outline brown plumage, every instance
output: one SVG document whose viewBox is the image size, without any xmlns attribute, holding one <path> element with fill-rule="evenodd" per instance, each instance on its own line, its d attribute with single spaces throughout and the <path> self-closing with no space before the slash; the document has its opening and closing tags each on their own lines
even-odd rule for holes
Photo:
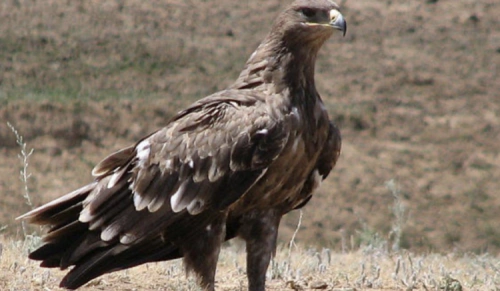
<svg viewBox="0 0 500 291">
<path fill-rule="evenodd" d="M 95 167 L 92 173 L 96 178 L 94 182 L 21 216 L 32 223 L 51 226 L 44 238 L 45 244 L 29 255 L 31 259 L 42 261 L 41 267 L 72 268 L 62 281 L 60 286 L 73 289 L 102 274 L 146 263 L 183 257 L 188 271 L 192 271 L 198 276 L 201 286 L 207 290 L 213 290 L 216 265 L 221 244 L 225 240 L 240 237 L 246 241 L 249 290 L 265 290 L 265 275 L 270 259 L 275 252 L 277 232 L 281 217 L 289 211 L 304 206 L 321 180 L 325 178 L 336 163 L 340 150 L 340 133 L 330 120 L 314 84 L 314 69 L 317 52 L 335 29 L 345 32 L 346 24 L 336 5 L 328 0 L 297 0 L 279 16 L 270 33 L 249 59 L 236 82 L 227 89 L 202 99 L 180 112 L 163 128 L 139 141 L 136 145 L 121 150 L 107 157 Z"/>
</svg>

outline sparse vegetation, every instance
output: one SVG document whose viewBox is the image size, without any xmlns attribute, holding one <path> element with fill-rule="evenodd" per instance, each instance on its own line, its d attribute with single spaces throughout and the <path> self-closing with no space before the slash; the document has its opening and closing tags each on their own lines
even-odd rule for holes
<svg viewBox="0 0 500 291">
<path fill-rule="evenodd" d="M 359 233 L 362 248 L 336 254 L 326 247 L 319 251 L 313 248 L 305 249 L 294 241 L 303 220 L 303 212 L 299 211 L 300 215 L 294 232 L 288 244 L 280 247 L 268 270 L 268 290 L 327 290 L 344 291 L 363 289 L 380 290 L 433 290 L 460 291 L 464 289 L 485 290 L 498 290 L 500 286 L 500 260 L 486 254 L 479 256 L 471 254 L 460 255 L 453 253 L 442 255 L 433 254 L 417 255 L 400 249 L 400 241 L 406 218 L 405 209 L 400 200 L 400 192 L 393 179 L 385 183 L 394 198 L 393 210 L 394 216 L 393 227 L 388 237 L 395 237 L 392 246 L 379 235 L 366 229 Z M 23 224 L 24 240 L 18 241 L 0 236 L 0 286 L 2 290 L 54 290 L 64 275 L 63 271 L 38 267 L 37 263 L 28 259 L 27 254 L 41 243 L 41 239 L 36 233 L 28 235 Z M 134 290 L 200 290 L 193 277 L 185 277 L 181 260 L 170 262 L 153 263 L 99 277 L 85 285 L 81 290 L 125 289 Z M 246 290 L 245 254 L 239 241 L 227 243 L 220 257 L 218 269 L 217 290 Z M 9 126 L 15 134 L 17 142 L 21 149 L 20 159 L 23 165 L 20 175 L 25 187 L 23 195 L 29 205 L 32 206 L 28 188 L 28 172 L 29 158 L 34 150 L 27 151 L 27 146 L 22 137 L 9 122 Z"/>
<path fill-rule="evenodd" d="M 31 176 L 31 173 L 28 172 L 29 160 L 30 157 L 33 153 L 34 149 L 32 148 L 28 151 L 26 142 L 23 139 L 22 135 L 18 133 L 14 126 L 8 122 L 7 123 L 8 127 L 12 130 L 16 138 L 16 142 L 20 148 L 20 154 L 18 154 L 19 161 L 20 159 L 22 166 L 20 173 L 20 179 L 24 186 L 23 193 L 23 197 L 26 203 L 29 207 L 33 208 L 33 204 L 30 196 L 28 184 L 28 180 Z M 24 239 L 26 240 L 28 235 L 26 229 L 26 225 L 24 221 L 21 221 L 21 223 Z"/>
<path fill-rule="evenodd" d="M 33 204 L 31 198 L 29 190 L 29 181 L 31 174 L 28 169 L 29 165 L 29 160 L 35 149 L 32 148 L 28 150 L 27 144 L 24 140 L 23 137 L 10 122 L 7 122 L 8 127 L 11 129 L 15 136 L 16 142 L 20 149 L 20 153 L 17 155 L 21 163 L 21 169 L 19 173 L 19 178 L 23 185 L 22 196 L 29 207 L 33 209 Z M 25 220 L 20 222 L 23 235 L 23 240 L 16 243 L 23 243 L 19 247 L 24 250 L 28 252 L 34 249 L 42 243 L 41 236 L 35 231 L 30 231 L 34 228 L 26 225 Z"/>
<path fill-rule="evenodd" d="M 500 286 L 500 260 L 487 254 L 480 255 L 451 253 L 442 255 L 438 254 L 417 255 L 406 251 L 388 252 L 386 248 L 367 246 L 361 249 L 344 253 L 334 252 L 326 248 L 321 251 L 314 249 L 305 249 L 299 245 L 292 252 L 293 260 L 289 261 L 289 246 L 281 246 L 268 273 L 268 290 L 312 290 L 321 289 L 341 291 L 370 289 L 375 290 L 498 290 Z M 198 290 L 193 278 L 185 278 L 181 261 L 173 261 L 144 265 L 125 271 L 109 274 L 90 282 L 81 290 L 101 290 L 111 288 L 115 290 Z M 0 241 L 3 250 L 0 260 L 0 289 L 5 290 L 55 290 L 64 273 L 58 270 L 39 268 L 36 263 L 27 259 L 27 250 L 22 242 L 17 243 L 4 237 Z M 222 251 L 218 267 L 217 284 L 218 290 L 245 290 L 246 282 L 244 252 L 237 243 L 227 245 Z M 281 268 L 287 272 L 276 272 L 276 268 Z"/>
</svg>

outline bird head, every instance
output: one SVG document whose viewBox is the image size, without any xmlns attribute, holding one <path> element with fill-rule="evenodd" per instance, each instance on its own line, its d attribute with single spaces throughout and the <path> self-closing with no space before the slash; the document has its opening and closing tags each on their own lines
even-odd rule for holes
<svg viewBox="0 0 500 291">
<path fill-rule="evenodd" d="M 347 28 L 347 24 L 342 15 L 339 11 L 339 7 L 334 3 L 328 0 L 310 1 L 312 0 L 307 1 L 301 0 L 294 3 L 289 10 L 295 21 L 307 27 L 324 29 L 328 31 L 332 29 L 336 29 L 342 31 L 343 35 L 345 36 Z"/>
<path fill-rule="evenodd" d="M 344 36 L 346 34 L 347 24 L 343 16 L 340 12 L 337 4 L 329 0 L 297 0 L 279 16 L 275 24 L 274 29 L 282 33 L 281 37 L 284 41 L 289 43 L 300 42 L 301 46 L 307 45 L 307 42 L 318 44 L 320 46 L 330 37 L 335 30 L 340 30 Z"/>
<path fill-rule="evenodd" d="M 324 43 L 336 30 L 341 31 L 344 36 L 348 25 L 339 10 L 339 6 L 329 0 L 296 0 L 283 12 L 277 18 L 270 32 L 254 53 L 250 57 L 238 79 L 234 84 L 232 88 L 252 88 L 261 84 L 274 83 L 274 90 L 264 87 L 269 91 L 279 92 L 291 84 L 314 84 L 314 70 L 316 57 L 319 50 Z"/>
</svg>

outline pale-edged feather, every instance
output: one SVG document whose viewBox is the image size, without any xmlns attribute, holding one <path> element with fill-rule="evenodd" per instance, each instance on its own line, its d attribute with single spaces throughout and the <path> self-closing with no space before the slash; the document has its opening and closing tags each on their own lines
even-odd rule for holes
<svg viewBox="0 0 500 291">
<path fill-rule="evenodd" d="M 219 165 L 219 161 L 215 156 L 211 158 L 211 164 L 209 169 L 208 170 L 207 176 L 210 182 L 215 182 L 221 178 L 224 174 L 225 172 Z"/>
<path fill-rule="evenodd" d="M 187 180 L 183 180 L 179 187 L 173 194 L 170 198 L 170 204 L 173 212 L 177 213 L 181 211 L 186 207 L 182 204 L 183 196 L 186 192 L 187 186 L 189 182 L 189 180 L 185 179 Z"/>
<path fill-rule="evenodd" d="M 205 201 L 202 199 L 198 197 L 196 197 L 196 198 L 192 200 L 186 208 L 189 214 L 194 215 L 196 215 L 202 212 L 205 208 Z"/>
<path fill-rule="evenodd" d="M 194 162 L 196 166 L 194 175 L 193 176 L 193 181 L 198 183 L 208 179 L 208 172 L 211 166 L 212 159 L 207 157 L 205 158 L 199 158 L 195 161 Z"/>
<path fill-rule="evenodd" d="M 106 188 L 107 181 L 103 180 L 92 191 L 84 202 L 84 208 L 80 214 L 79 218 L 80 222 L 86 223 L 97 219 L 104 214 L 111 210 L 111 212 L 116 211 L 121 208 L 120 205 L 125 204 L 123 200 L 130 196 L 131 192 L 126 181 L 120 183 L 111 188 Z"/>
<path fill-rule="evenodd" d="M 188 179 L 192 176 L 194 172 L 194 168 L 192 166 L 191 168 L 190 162 L 193 160 L 190 160 L 186 162 L 180 164 L 179 169 L 179 181 L 184 181 Z"/>
<path fill-rule="evenodd" d="M 160 169 L 155 165 L 151 165 L 146 168 L 142 168 L 138 171 L 133 180 L 131 187 L 134 197 L 134 204 L 137 211 L 140 211 L 147 207 L 154 197 L 158 194 L 148 190 L 153 183 L 158 183 L 158 181 L 162 179 L 162 175 Z"/>
<path fill-rule="evenodd" d="M 151 200 L 147 207 L 150 212 L 154 212 L 161 208 L 172 192 L 176 191 L 180 184 L 179 181 L 179 176 L 177 172 L 171 174 L 167 177 L 163 177 L 159 180 L 154 182 L 148 190 L 151 194 L 144 194 L 150 196 L 155 196 Z"/>
<path fill-rule="evenodd" d="M 110 155 L 105 158 L 94 167 L 92 171 L 92 175 L 96 177 L 101 177 L 110 173 L 121 167 L 129 162 L 133 155 L 135 151 L 135 146 L 131 146 L 120 150 Z"/>
<path fill-rule="evenodd" d="M 181 189 L 183 186 L 183 192 L 176 192 L 172 197 L 171 202 L 172 210 L 175 212 L 179 212 L 183 210 L 195 199 L 196 199 L 205 184 L 206 183 L 200 183 L 194 182 L 192 178 L 189 178 L 182 184 Z M 176 195 L 180 195 L 177 198 Z"/>
<path fill-rule="evenodd" d="M 122 215 L 122 211 L 126 208 L 131 204 L 131 197 L 132 195 L 130 189 L 127 187 L 123 187 L 112 197 L 98 208 L 92 212 L 90 209 L 90 205 L 84 209 L 80 214 L 79 221 L 80 219 L 81 223 L 84 218 L 89 224 L 89 229 L 94 230 L 98 229 L 109 222 L 115 217 Z"/>
<path fill-rule="evenodd" d="M 220 180 L 215 182 L 211 182 L 208 180 L 202 180 L 204 181 L 198 182 L 199 186 L 199 191 L 194 199 L 191 200 L 189 204 L 186 208 L 189 214 L 193 215 L 197 215 L 213 205 L 210 205 L 211 201 L 211 195 L 216 191 L 221 188 L 222 181 Z"/>
<path fill-rule="evenodd" d="M 122 167 L 117 169 L 110 177 L 108 182 L 107 187 L 110 188 L 114 187 L 118 182 L 124 178 L 125 174 L 127 174 L 129 170 L 129 166 L 127 164 L 126 166 L 122 166 Z"/>
<path fill-rule="evenodd" d="M 156 168 L 154 177 L 145 188 L 134 188 L 134 203 L 138 198 L 138 204 L 135 204 L 136 210 L 140 211 L 144 209 L 150 205 L 154 200 L 160 199 L 165 200 L 175 188 L 179 182 L 178 174 L 176 172 L 171 174 L 162 174 L 158 167 L 154 166 Z"/>
<path fill-rule="evenodd" d="M 115 221 L 113 223 L 109 224 L 102 230 L 100 235 L 100 239 L 106 242 L 110 241 L 119 235 L 121 227 L 122 227 L 120 224 Z"/>
<path fill-rule="evenodd" d="M 93 216 L 91 220 L 88 222 L 89 224 L 88 226 L 89 230 L 96 230 L 100 229 L 106 225 L 110 223 L 110 221 L 111 221 L 117 217 L 121 216 L 124 210 L 129 207 L 129 203 L 125 202 L 126 203 L 121 203 L 117 204 L 113 207 L 109 207 L 103 211 L 100 212 Z M 86 210 L 85 208 L 84 211 Z"/>
<path fill-rule="evenodd" d="M 149 212 L 145 211 L 132 213 L 126 218 L 122 216 L 122 225 L 127 227 L 120 231 L 120 242 L 131 244 L 138 240 L 146 238 L 159 233 L 167 228 L 178 220 L 185 218 L 185 212 L 176 213 L 171 210 L 169 203 L 164 203 L 158 211 L 154 212 Z M 170 238 L 174 240 L 174 237 Z"/>
<path fill-rule="evenodd" d="M 121 214 L 114 217 L 105 224 L 101 233 L 101 239 L 109 241 L 127 232 L 135 226 L 140 220 L 145 218 L 149 212 L 146 210 L 141 211 L 137 211 L 131 204 L 121 211 Z"/>
<path fill-rule="evenodd" d="M 127 178 L 122 179 L 112 187 L 108 187 L 109 181 L 112 178 L 109 176 L 103 178 L 96 186 L 92 191 L 84 202 L 85 203 L 90 215 L 91 214 L 98 212 L 101 207 L 106 207 L 103 205 L 110 204 L 110 199 L 114 200 L 111 202 L 117 202 L 118 197 L 120 193 L 124 194 L 123 191 L 127 191 L 128 183 Z M 88 220 L 82 220 L 82 222 L 88 222 Z"/>
</svg>

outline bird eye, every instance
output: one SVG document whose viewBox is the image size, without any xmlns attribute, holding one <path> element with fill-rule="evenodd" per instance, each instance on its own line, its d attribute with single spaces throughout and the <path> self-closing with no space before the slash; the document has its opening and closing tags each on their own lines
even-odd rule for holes
<svg viewBox="0 0 500 291">
<path fill-rule="evenodd" d="M 314 9 L 306 8 L 302 8 L 301 11 L 302 14 L 308 18 L 314 17 L 316 15 L 316 11 Z"/>
</svg>

